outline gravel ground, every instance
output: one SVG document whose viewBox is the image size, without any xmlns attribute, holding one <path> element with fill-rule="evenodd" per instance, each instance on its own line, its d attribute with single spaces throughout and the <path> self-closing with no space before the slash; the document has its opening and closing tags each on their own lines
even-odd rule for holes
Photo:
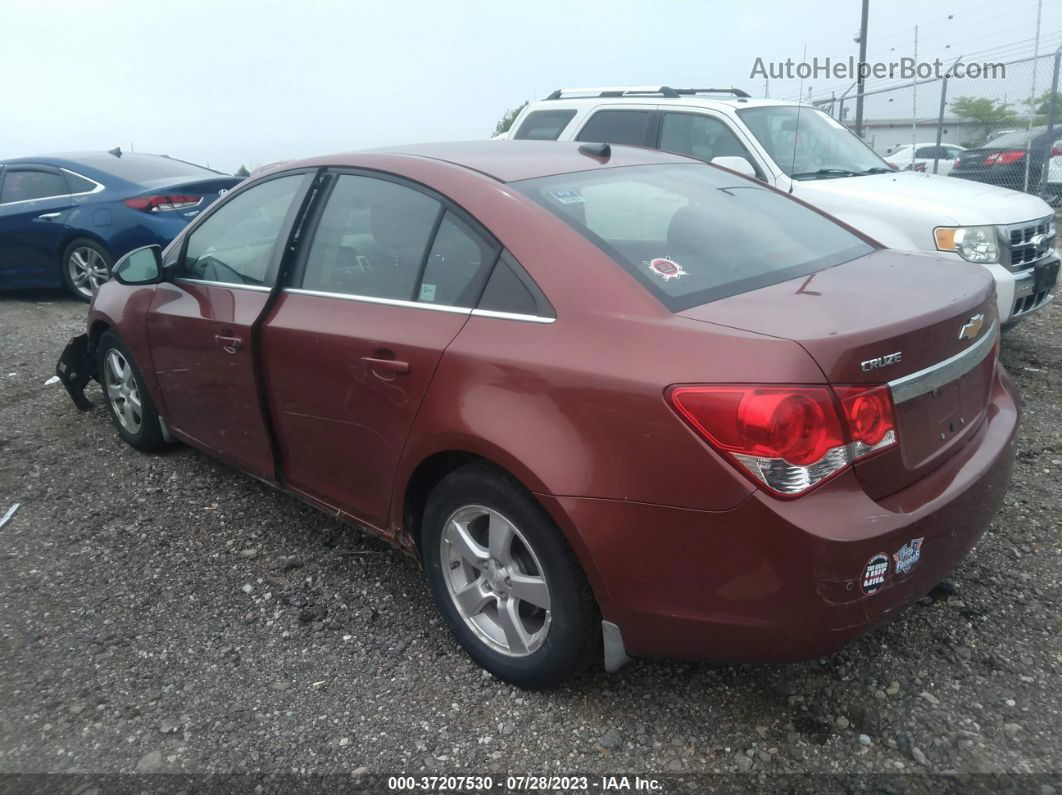
<svg viewBox="0 0 1062 795">
<path fill-rule="evenodd" d="M 423 773 L 717 772 L 763 782 L 762 776 L 800 772 L 846 774 L 934 772 L 1040 774 L 1023 780 L 1036 792 L 1062 791 L 1062 592 L 1058 478 L 1062 470 L 1062 307 L 1057 304 L 1007 335 L 1001 356 L 1023 391 L 1026 411 L 1013 487 L 985 539 L 954 574 L 955 591 L 930 598 L 832 658 L 796 665 L 739 666 L 636 661 L 614 676 L 595 671 L 552 693 L 522 692 L 490 678 L 467 659 L 438 618 L 417 565 L 380 543 L 185 447 L 161 456 L 142 455 L 121 443 L 102 408 L 78 414 L 59 385 L 45 385 L 66 338 L 83 330 L 84 306 L 52 292 L 0 297 L 0 514 L 14 501 L 22 506 L 0 534 L 0 772 L 112 772 Z"/>
</svg>

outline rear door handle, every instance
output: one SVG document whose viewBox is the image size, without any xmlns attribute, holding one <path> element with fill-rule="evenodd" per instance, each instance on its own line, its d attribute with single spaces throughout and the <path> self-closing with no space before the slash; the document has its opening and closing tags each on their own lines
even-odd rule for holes
<svg viewBox="0 0 1062 795">
<path fill-rule="evenodd" d="M 232 354 L 236 353 L 238 349 L 242 347 L 243 341 L 240 337 L 220 335 L 215 335 L 215 339 L 225 352 Z"/>
<path fill-rule="evenodd" d="M 379 358 L 371 356 L 362 356 L 361 361 L 369 366 L 372 371 L 379 376 L 380 373 L 399 374 L 406 374 L 410 372 L 411 368 L 409 362 L 386 358 Z"/>
</svg>

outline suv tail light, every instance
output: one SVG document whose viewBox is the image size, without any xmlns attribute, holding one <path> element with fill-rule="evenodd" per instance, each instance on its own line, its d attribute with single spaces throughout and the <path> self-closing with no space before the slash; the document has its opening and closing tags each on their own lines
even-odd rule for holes
<svg viewBox="0 0 1062 795">
<path fill-rule="evenodd" d="M 167 194 L 159 195 L 141 196 L 124 200 L 123 203 L 133 209 L 148 212 L 155 212 L 193 207 L 200 202 L 202 197 L 197 195 L 178 195 Z"/>
<path fill-rule="evenodd" d="M 1057 157 L 1062 156 L 1062 141 L 1056 141 L 1053 145 L 1050 151 L 1050 157 Z"/>
<path fill-rule="evenodd" d="M 676 386 L 667 391 L 668 402 L 687 424 L 755 483 L 776 496 L 797 497 L 846 469 L 852 462 L 896 444 L 896 431 L 891 394 L 887 386 L 849 386 L 832 388 L 825 386 Z"/>
<path fill-rule="evenodd" d="M 1003 165 L 1015 162 L 1023 158 L 1026 153 L 1022 150 L 1012 150 L 1008 151 L 1003 151 L 991 154 L 984 161 L 984 165 Z"/>
<path fill-rule="evenodd" d="M 910 167 L 912 171 L 921 172 L 926 172 L 926 163 L 920 163 L 916 162 Z"/>
<path fill-rule="evenodd" d="M 953 164 L 953 168 L 958 168 L 960 165 L 961 159 L 960 157 L 956 157 Z"/>
</svg>

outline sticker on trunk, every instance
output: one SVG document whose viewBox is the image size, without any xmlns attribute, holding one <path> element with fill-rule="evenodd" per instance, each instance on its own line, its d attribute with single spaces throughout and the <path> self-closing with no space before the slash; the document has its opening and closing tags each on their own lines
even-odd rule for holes
<svg viewBox="0 0 1062 795">
<path fill-rule="evenodd" d="M 866 565 L 861 580 L 862 591 L 866 594 L 871 594 L 879 590 L 884 584 L 888 574 L 889 562 L 889 557 L 884 553 L 878 553 L 871 558 Z"/>
<path fill-rule="evenodd" d="M 650 270 L 665 281 L 669 281 L 675 279 L 688 275 L 688 272 L 680 265 L 668 257 L 663 258 L 654 258 L 646 263 Z"/>
<path fill-rule="evenodd" d="M 897 574 L 904 574 L 908 572 L 918 563 L 924 538 L 919 538 L 911 540 L 897 551 L 893 556 L 895 563 L 895 570 Z"/>
</svg>

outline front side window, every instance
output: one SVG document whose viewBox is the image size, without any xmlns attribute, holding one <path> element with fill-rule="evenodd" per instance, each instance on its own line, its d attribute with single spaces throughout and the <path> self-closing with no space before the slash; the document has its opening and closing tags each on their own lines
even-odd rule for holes
<svg viewBox="0 0 1062 795">
<path fill-rule="evenodd" d="M 873 247 L 835 222 L 773 190 L 710 167 L 692 164 L 639 166 L 593 170 L 511 183 L 518 189 L 585 235 L 644 285 L 673 312 L 710 301 L 809 274 L 872 252 Z"/>
<path fill-rule="evenodd" d="M 741 119 L 778 166 L 787 175 L 797 180 L 819 179 L 865 175 L 891 171 L 883 159 L 839 122 L 826 114 L 814 108 L 785 105 L 741 109 L 737 111 Z"/>
<path fill-rule="evenodd" d="M 649 118 L 649 111 L 633 110 L 603 110 L 595 113 L 582 129 L 577 137 L 577 141 L 600 142 L 644 146 Z"/>
<path fill-rule="evenodd" d="M 534 111 L 528 114 L 514 135 L 514 139 L 545 140 L 557 140 L 563 130 L 575 115 L 576 110 L 548 110 Z"/>
<path fill-rule="evenodd" d="M 66 183 L 62 176 L 56 173 L 34 170 L 13 168 L 9 167 L 4 173 L 3 183 L 0 187 L 0 203 L 7 203 L 63 196 L 68 194 Z"/>
<path fill-rule="evenodd" d="M 440 202 L 414 189 L 385 180 L 363 176 L 344 174 L 336 177 L 306 256 L 302 282 L 303 289 L 409 301 L 418 300 L 417 286 L 428 248 L 443 209 Z"/>
<path fill-rule="evenodd" d="M 250 188 L 233 197 L 190 233 L 183 259 L 177 270 L 176 277 L 242 285 L 266 285 L 270 282 L 269 269 L 275 244 L 291 205 L 306 175 L 294 174 L 273 179 Z"/>
<path fill-rule="evenodd" d="M 660 149 L 697 158 L 709 162 L 715 157 L 728 156 L 744 157 L 751 162 L 747 151 L 724 122 L 716 118 L 701 114 L 668 112 L 664 114 L 661 122 L 660 139 Z"/>
</svg>

